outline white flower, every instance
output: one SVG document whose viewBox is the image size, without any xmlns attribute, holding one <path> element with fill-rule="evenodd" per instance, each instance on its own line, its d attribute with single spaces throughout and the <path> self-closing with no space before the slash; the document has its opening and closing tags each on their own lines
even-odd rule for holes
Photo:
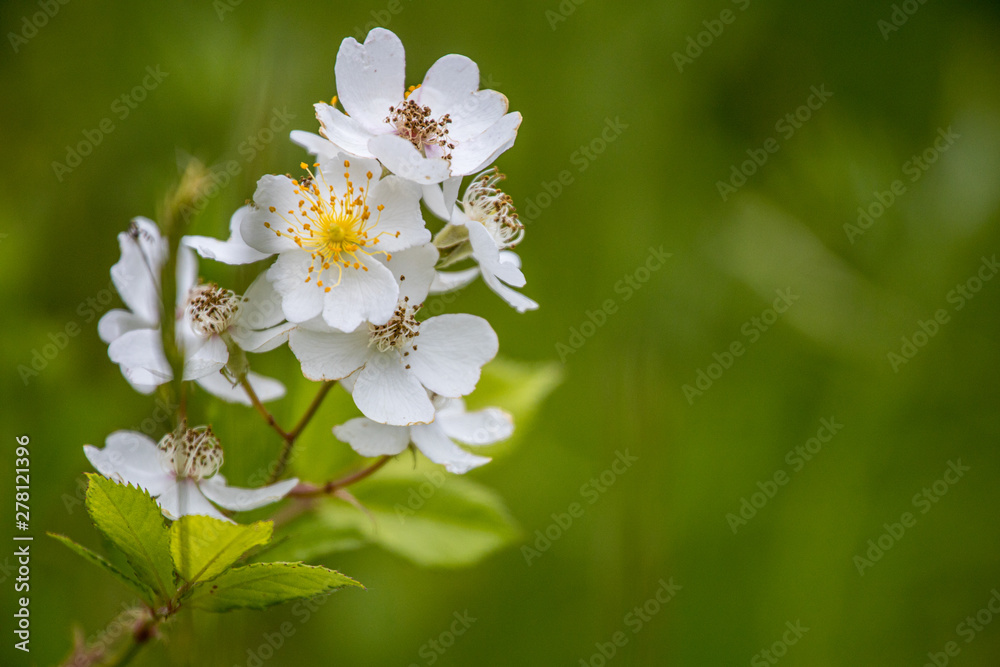
<svg viewBox="0 0 1000 667">
<path fill-rule="evenodd" d="M 375 422 L 396 425 L 432 422 L 436 411 L 426 391 L 447 397 L 460 397 L 472 392 L 479 378 L 481 367 L 497 354 L 498 338 L 486 319 L 466 314 L 446 314 L 418 322 L 415 317 L 431 283 L 437 251 L 429 244 L 399 254 L 390 265 L 400 285 L 401 298 L 391 318 L 382 325 L 369 324 L 349 333 L 335 331 L 317 321 L 305 323 L 291 332 L 288 344 L 301 363 L 304 375 L 311 380 L 338 380 L 354 374 L 353 399 L 364 415 Z"/>
<path fill-rule="evenodd" d="M 227 335 L 245 350 L 261 352 L 272 349 L 286 340 L 290 324 L 279 324 L 282 318 L 272 287 L 260 277 L 242 298 L 215 285 L 195 285 L 197 270 L 196 257 L 183 243 L 179 250 L 177 266 L 176 340 L 184 355 L 184 379 L 196 381 L 209 392 L 228 401 L 250 404 L 242 388 L 235 388 L 220 372 L 229 361 L 229 350 L 222 334 Z M 115 309 L 105 314 L 98 324 L 99 335 L 109 346 L 109 358 L 120 366 L 124 376 L 135 389 L 148 394 L 158 386 L 172 379 L 172 371 L 163 351 L 160 327 L 160 274 L 167 257 L 166 243 L 154 222 L 138 217 L 127 232 L 118 235 L 123 256 L 111 269 L 112 280 L 129 310 Z M 248 378 L 262 400 L 272 400 L 285 395 L 281 382 L 250 372 Z"/>
<path fill-rule="evenodd" d="M 453 209 L 449 228 L 445 229 L 453 238 L 463 239 L 458 230 L 465 230 L 472 255 L 485 282 L 491 289 L 519 312 L 537 309 L 539 304 L 509 287 L 524 287 L 526 280 L 520 269 L 520 258 L 509 250 L 517 245 L 524 236 L 524 226 L 519 220 L 510 197 L 496 186 L 505 177 L 494 169 L 481 174 L 467 187 L 460 206 Z M 475 269 L 459 272 L 439 272 L 431 289 L 431 293 L 441 293 L 463 286 L 476 277 Z"/>
<path fill-rule="evenodd" d="M 174 520 L 185 515 L 203 515 L 231 522 L 212 503 L 229 510 L 240 511 L 255 509 L 280 500 L 298 483 L 298 479 L 290 479 L 257 489 L 246 489 L 227 486 L 226 479 L 218 472 L 223 460 L 222 450 L 210 427 L 199 427 L 165 435 L 158 444 L 143 434 L 132 431 L 117 431 L 108 436 L 104 449 L 84 445 L 85 455 L 98 472 L 119 483 L 132 484 L 145 490 L 155 498 L 165 516 Z"/>
<path fill-rule="evenodd" d="M 236 210 L 231 218 L 230 223 L 230 237 L 225 242 L 211 237 L 190 235 L 183 238 L 183 243 L 197 251 L 200 256 L 232 265 L 240 265 L 260 261 L 269 258 L 271 253 L 263 253 L 247 245 L 242 237 L 241 228 L 243 221 L 252 211 L 252 206 L 246 205 Z"/>
<path fill-rule="evenodd" d="M 405 87 L 405 55 L 403 45 L 396 35 L 382 27 L 370 31 L 363 45 L 348 37 L 342 42 L 335 65 L 338 96 L 346 114 L 323 102 L 315 105 L 322 134 L 328 141 L 310 133 L 292 132 L 292 140 L 320 156 L 328 154 L 332 146 L 356 156 L 377 159 L 395 174 L 422 185 L 438 184 L 450 178 L 479 172 L 513 145 L 521 119 L 520 113 L 507 113 L 509 103 L 504 95 L 492 90 L 479 90 L 480 75 L 477 65 L 467 57 L 454 54 L 443 56 L 428 70 L 422 84 L 407 91 Z"/>
<path fill-rule="evenodd" d="M 432 423 L 408 426 L 393 426 L 378 423 L 363 417 L 354 419 L 333 428 L 333 434 L 363 456 L 398 455 L 412 442 L 429 460 L 444 465 L 449 472 L 460 474 L 489 462 L 490 458 L 474 455 L 459 447 L 451 438 L 472 446 L 491 444 L 509 437 L 513 431 L 513 422 L 509 414 L 496 407 L 467 413 L 463 400 L 435 396 L 431 398 L 437 412 Z"/>
<path fill-rule="evenodd" d="M 353 331 L 366 320 L 382 324 L 390 318 L 398 298 L 398 288 L 390 270 L 378 258 L 391 259 L 393 253 L 431 240 L 420 213 L 418 188 L 392 175 L 376 180 L 375 175 L 383 172 L 375 160 L 346 160 L 341 153 L 335 161 L 321 160 L 315 172 L 300 181 L 284 176 L 265 176 L 259 181 L 254 199 L 255 209 L 242 221 L 242 238 L 257 251 L 279 255 L 267 274 L 282 299 L 282 308 L 288 321 L 300 323 L 321 315 L 327 325 L 343 331 Z"/>
</svg>

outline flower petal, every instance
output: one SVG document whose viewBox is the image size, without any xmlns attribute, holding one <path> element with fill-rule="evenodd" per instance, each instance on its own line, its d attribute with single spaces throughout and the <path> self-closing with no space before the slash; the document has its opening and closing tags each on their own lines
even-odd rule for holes
<svg viewBox="0 0 1000 667">
<path fill-rule="evenodd" d="M 381 204 L 385 208 L 378 213 L 377 222 L 372 228 L 371 235 L 380 238 L 376 249 L 391 252 L 428 243 L 432 238 L 420 213 L 420 190 L 413 184 L 398 177 L 390 175 L 373 184 L 369 193 L 369 203 L 373 210 Z"/>
<path fill-rule="evenodd" d="M 172 476 L 164 471 L 159 461 L 159 452 L 155 443 L 148 437 L 135 431 L 115 431 L 107 437 L 105 446 L 102 450 L 88 444 L 84 446 L 85 455 L 96 470 L 106 477 L 120 483 L 132 484 L 141 487 L 154 496 L 161 494 L 173 480 Z"/>
<path fill-rule="evenodd" d="M 122 257 L 111 269 L 111 277 L 123 301 L 130 310 L 152 327 L 158 326 L 160 319 L 159 275 L 166 258 L 167 250 L 165 241 L 161 238 L 158 228 L 153 221 L 138 216 L 132 220 L 134 233 L 119 233 L 118 238 Z"/>
<path fill-rule="evenodd" d="M 98 322 L 98 333 L 102 341 L 109 343 L 126 333 L 137 329 L 150 328 L 150 324 L 141 317 L 129 311 L 121 309 L 114 309 L 107 312 Z"/>
<path fill-rule="evenodd" d="M 450 220 L 458 194 L 462 179 L 460 175 L 446 179 L 440 185 L 422 185 L 422 192 L 423 201 L 434 215 L 441 219 L 446 221 Z"/>
<path fill-rule="evenodd" d="M 304 322 L 320 314 L 323 308 L 323 290 L 312 281 L 306 283 L 305 278 L 310 275 L 308 271 L 312 261 L 308 253 L 297 249 L 296 250 L 280 254 L 274 264 L 266 271 L 266 276 L 277 293 L 282 296 L 281 305 L 283 316 L 290 322 Z"/>
<path fill-rule="evenodd" d="M 479 378 L 481 367 L 495 356 L 498 350 L 497 336 L 486 320 L 480 317 L 466 314 L 447 314 L 428 319 L 420 325 L 420 335 L 408 358 L 413 371 L 423 385 L 433 392 L 448 397 L 462 396 L 472 392 Z"/>
<path fill-rule="evenodd" d="M 172 376 L 172 372 L 162 349 L 161 332 L 157 329 L 141 329 L 128 332 L 120 336 L 109 344 L 108 353 L 111 360 L 124 368 L 145 370 L 163 382 L 170 380 Z"/>
<path fill-rule="evenodd" d="M 229 522 L 235 523 L 216 509 L 205 497 L 199 489 L 199 485 L 191 479 L 187 478 L 178 480 L 167 488 L 164 493 L 157 498 L 157 502 L 160 506 L 162 511 L 168 518 L 175 520 L 187 515 L 201 515 Z"/>
<path fill-rule="evenodd" d="M 268 486 L 252 489 L 228 486 L 224 477 L 217 473 L 212 477 L 201 481 L 198 486 L 207 498 L 220 506 L 230 510 L 239 511 L 246 511 L 254 509 L 279 501 L 291 491 L 300 481 L 296 478 L 288 479 Z"/>
<path fill-rule="evenodd" d="M 452 175 L 448 161 L 439 157 L 424 157 L 410 141 L 394 134 L 382 134 L 370 139 L 368 146 L 370 151 L 395 175 L 422 185 L 440 183 Z M 481 149 L 474 156 L 479 156 Z"/>
<path fill-rule="evenodd" d="M 525 296 L 501 282 L 494 276 L 484 272 L 483 277 L 484 281 L 490 288 L 494 292 L 520 313 L 532 310 L 536 310 L 539 306 L 537 302 Z"/>
<path fill-rule="evenodd" d="M 294 241 L 274 231 L 288 226 L 283 223 L 283 218 L 289 215 L 288 211 L 297 210 L 298 197 L 294 192 L 297 188 L 288 176 L 265 175 L 258 182 L 254 197 L 254 208 L 241 220 L 240 231 L 241 235 L 246 244 L 260 252 L 268 255 L 298 248 Z"/>
<path fill-rule="evenodd" d="M 314 105 L 316 117 L 321 126 L 320 133 L 323 136 L 311 135 L 308 139 L 305 132 L 292 132 L 292 140 L 318 156 L 328 155 L 332 149 L 339 150 L 358 156 L 372 158 L 367 145 L 373 134 L 354 119 L 332 106 L 324 103 L 318 103 Z M 318 144 L 317 139 L 326 145 Z"/>
<path fill-rule="evenodd" d="M 247 289 L 240 303 L 236 324 L 245 328 L 258 330 L 272 327 L 280 323 L 284 318 L 281 307 L 282 297 L 267 278 L 266 272 L 259 275 Z"/>
<path fill-rule="evenodd" d="M 466 225 L 476 261 L 480 266 L 482 273 L 496 276 L 516 287 L 522 287 L 525 283 L 525 278 L 515 263 L 501 263 L 500 258 L 500 252 L 495 240 L 482 224 L 470 221 Z"/>
<path fill-rule="evenodd" d="M 514 429 L 512 416 L 499 408 L 487 408 L 475 412 L 453 411 L 439 410 L 435 423 L 438 423 L 448 436 L 469 445 L 485 445 L 501 441 L 510 437 Z"/>
<path fill-rule="evenodd" d="M 376 132 L 385 128 L 384 118 L 389 114 L 389 108 L 403 100 L 405 77 L 405 51 L 402 43 L 396 35 L 382 28 L 377 28 L 370 31 L 363 45 L 350 37 L 343 40 L 336 59 L 335 70 L 339 100 L 348 114 L 367 130 Z"/>
<path fill-rule="evenodd" d="M 399 289 L 392 272 L 376 259 L 366 255 L 358 254 L 359 268 L 341 268 L 339 284 L 335 284 L 337 280 L 337 266 L 322 272 L 324 283 L 333 285 L 331 291 L 323 293 L 321 288 L 313 287 L 312 289 L 323 294 L 323 319 L 328 325 L 345 332 L 353 331 L 365 322 L 384 323 L 391 317 L 396 307 Z"/>
<path fill-rule="evenodd" d="M 516 138 L 517 131 L 522 119 L 520 113 L 515 112 L 506 115 L 482 133 L 457 144 L 456 148 L 452 150 L 451 171 L 452 175 L 466 175 L 476 173 L 484 169 L 496 160 L 496 158 L 512 146 Z"/>
<path fill-rule="evenodd" d="M 427 296 L 431 283 L 435 276 L 434 268 L 439 256 L 438 251 L 431 243 L 422 245 L 393 254 L 392 259 L 385 264 L 392 273 L 399 286 L 398 300 L 408 299 L 411 305 L 423 303 Z"/>
<path fill-rule="evenodd" d="M 333 427 L 333 433 L 337 439 L 350 445 L 355 451 L 363 456 L 370 457 L 398 454 L 405 450 L 410 441 L 409 434 L 409 427 L 403 426 L 394 426 L 377 423 L 365 417 L 352 419 L 341 425 Z"/>
<path fill-rule="evenodd" d="M 502 118 L 509 108 L 506 96 L 491 90 L 479 91 L 480 75 L 478 65 L 467 57 L 451 53 L 436 61 L 427 72 L 420 88 L 414 93 L 415 101 L 421 105 L 430 107 L 433 118 L 448 113 L 452 121 L 449 127 L 449 137 L 461 141 L 465 141 L 482 133 Z"/>
<path fill-rule="evenodd" d="M 434 407 L 429 398 L 426 391 L 413 373 L 403 368 L 398 354 L 394 350 L 386 353 L 377 353 L 372 356 L 357 377 L 352 395 L 358 407 L 366 417 L 379 423 L 402 426 L 433 421 L 434 415 Z"/>
<path fill-rule="evenodd" d="M 301 365 L 303 374 L 309 379 L 315 381 L 338 380 L 349 375 L 365 364 L 370 352 L 368 345 L 369 338 L 367 328 L 351 333 L 313 331 L 305 328 L 298 328 L 291 332 L 289 338 L 289 346 Z"/>
<path fill-rule="evenodd" d="M 240 265 L 260 261 L 267 258 L 271 254 L 261 252 L 249 246 L 244 240 L 241 233 L 242 222 L 252 211 L 251 206 L 247 205 L 236 210 L 230 221 L 230 236 L 225 242 L 211 237 L 203 236 L 186 236 L 181 240 L 185 245 L 193 249 L 202 257 L 233 265 Z"/>
<path fill-rule="evenodd" d="M 287 342 L 290 331 L 296 327 L 295 323 L 286 322 L 271 328 L 258 331 L 239 326 L 235 326 L 229 330 L 230 335 L 240 348 L 248 352 L 261 353 L 270 351 Z"/>
<path fill-rule="evenodd" d="M 431 294 L 442 294 L 460 289 L 470 284 L 481 274 L 478 266 L 460 271 L 437 271 L 431 285 L 429 292 Z"/>
<path fill-rule="evenodd" d="M 228 361 L 229 353 L 226 344 L 219 335 L 211 336 L 195 349 L 187 348 L 185 352 L 184 371 L 184 380 L 195 380 L 217 372 L 223 368 Z"/>
<path fill-rule="evenodd" d="M 469 453 L 451 441 L 437 422 L 431 424 L 419 425 L 411 427 L 411 438 L 419 450 L 432 462 L 444 465 L 449 472 L 456 474 L 463 474 L 471 469 L 489 463 L 491 459 Z"/>
</svg>

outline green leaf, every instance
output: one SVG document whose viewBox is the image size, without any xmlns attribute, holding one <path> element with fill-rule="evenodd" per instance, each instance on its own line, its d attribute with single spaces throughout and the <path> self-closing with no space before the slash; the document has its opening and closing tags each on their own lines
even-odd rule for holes
<svg viewBox="0 0 1000 667">
<path fill-rule="evenodd" d="M 237 608 L 260 609 L 284 602 L 325 594 L 346 586 L 364 587 L 356 581 L 335 571 L 326 568 L 298 563 L 275 562 L 271 563 L 257 563 L 228 570 L 213 580 L 200 583 L 196 585 L 186 603 L 192 607 L 215 612 L 222 612 Z"/>
<path fill-rule="evenodd" d="M 471 410 L 494 406 L 502 408 L 513 416 L 515 428 L 512 438 L 495 445 L 476 448 L 476 452 L 495 457 L 507 452 L 522 439 L 534 420 L 544 401 L 563 380 L 562 365 L 557 362 L 522 362 L 499 358 L 485 366 L 475 392 L 465 400 Z"/>
<path fill-rule="evenodd" d="M 60 542 L 89 562 L 103 568 L 122 583 L 140 593 L 147 602 L 152 604 L 155 599 L 155 595 L 149 587 L 126 574 L 121 571 L 103 557 L 65 536 L 49 532 L 47 534 Z"/>
<path fill-rule="evenodd" d="M 173 568 L 170 553 L 170 538 L 159 506 L 145 491 L 131 486 L 116 483 L 98 474 L 88 473 L 89 482 L 86 497 L 87 509 L 96 525 L 125 556 L 140 580 L 151 588 L 164 600 L 169 599 L 173 592 Z"/>
<path fill-rule="evenodd" d="M 354 550 L 366 545 L 368 541 L 364 534 L 355 526 L 333 523 L 322 513 L 311 512 L 302 515 L 281 527 L 280 532 L 272 544 L 254 555 L 253 560 L 302 561 L 310 561 L 334 553 Z"/>
<path fill-rule="evenodd" d="M 494 491 L 470 480 L 443 473 L 437 468 L 430 468 L 424 472 L 407 470 L 409 462 L 388 465 L 377 476 L 358 484 L 352 492 L 371 515 L 339 500 L 329 500 L 316 510 L 326 523 L 342 530 L 353 528 L 365 535 L 372 542 L 419 565 L 431 567 L 461 567 L 470 565 L 519 538 L 520 532 L 501 499 Z"/>
<path fill-rule="evenodd" d="M 251 548 L 268 543 L 271 537 L 273 524 L 269 521 L 262 521 L 247 525 L 235 524 L 205 516 L 183 516 L 170 527 L 170 548 L 174 566 L 179 575 L 189 582 L 209 580 L 223 572 Z"/>
</svg>

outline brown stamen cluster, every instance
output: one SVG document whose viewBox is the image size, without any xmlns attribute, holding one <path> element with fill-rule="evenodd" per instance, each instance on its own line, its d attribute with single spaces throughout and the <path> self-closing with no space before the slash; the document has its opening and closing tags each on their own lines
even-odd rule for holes
<svg viewBox="0 0 1000 667">
<path fill-rule="evenodd" d="M 438 146 L 444 153 L 441 157 L 450 161 L 452 155 L 450 151 L 456 147 L 449 139 L 447 126 L 452 122 L 450 114 L 446 114 L 438 119 L 432 119 L 431 110 L 427 105 L 422 107 L 410 98 L 400 104 L 389 108 L 390 114 L 384 121 L 396 128 L 396 134 L 408 140 L 426 156 L 426 146 Z"/>
<path fill-rule="evenodd" d="M 404 297 L 391 318 L 385 324 L 379 325 L 369 324 L 370 340 L 368 345 L 375 345 L 380 352 L 386 352 L 393 348 L 400 349 L 408 342 L 419 335 L 419 322 L 415 319 L 415 315 L 423 305 L 409 306 L 409 297 Z"/>
<path fill-rule="evenodd" d="M 190 292 L 186 306 L 187 312 L 191 319 L 193 331 L 201 336 L 207 336 L 224 332 L 233 322 L 238 314 L 241 298 L 232 291 L 223 289 L 214 283 L 197 285 Z"/>
<path fill-rule="evenodd" d="M 200 481 L 217 473 L 223 462 L 223 452 L 218 440 L 210 426 L 202 426 L 190 429 L 183 425 L 174 432 L 166 435 L 160 441 L 157 446 L 161 453 L 161 464 L 175 473 L 177 477 L 185 477 Z"/>
</svg>

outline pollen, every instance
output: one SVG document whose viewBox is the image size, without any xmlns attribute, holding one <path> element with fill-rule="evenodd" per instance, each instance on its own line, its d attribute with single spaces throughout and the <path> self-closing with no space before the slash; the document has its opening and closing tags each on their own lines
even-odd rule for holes
<svg viewBox="0 0 1000 667">
<path fill-rule="evenodd" d="M 450 161 L 452 156 L 450 151 L 456 147 L 449 137 L 448 125 L 452 122 L 450 115 L 446 114 L 436 119 L 432 117 L 432 112 L 429 106 L 421 106 L 408 96 L 401 104 L 389 108 L 390 114 L 383 121 L 393 127 L 396 134 L 408 140 L 426 157 L 440 157 Z"/>
<path fill-rule="evenodd" d="M 464 211 L 469 218 L 483 225 L 491 235 L 499 249 L 507 249 L 515 247 L 524 237 L 524 225 L 520 222 L 512 199 L 496 185 L 507 177 L 495 168 L 480 173 L 466 190 L 462 202 Z"/>
<path fill-rule="evenodd" d="M 188 429 L 183 422 L 177 430 L 164 436 L 157 445 L 160 452 L 160 462 L 162 467 L 172 472 L 179 478 L 190 478 L 198 481 L 215 475 L 223 463 L 223 452 L 218 439 L 212 431 L 211 426 L 204 426 Z"/>
<path fill-rule="evenodd" d="M 308 283 L 315 277 L 315 284 L 327 293 L 340 284 L 345 270 L 368 270 L 363 257 L 388 254 L 375 248 L 384 232 L 376 231 L 384 205 L 378 204 L 374 215 L 367 200 L 374 174 L 366 170 L 364 175 L 367 180 L 356 184 L 351 175 L 350 160 L 344 160 L 344 186 L 338 188 L 328 183 L 322 170 L 313 173 L 304 161 L 301 165 L 308 176 L 293 182 L 296 186 L 297 210 L 289 210 L 287 215 L 280 216 L 283 223 L 277 230 L 268 222 L 265 227 L 275 232 L 277 236 L 287 238 L 310 254 L 311 260 L 303 280 Z"/>
<path fill-rule="evenodd" d="M 408 298 L 400 301 L 392 317 L 384 325 L 377 325 L 369 324 L 369 346 L 374 346 L 381 352 L 387 352 L 393 349 L 403 351 L 404 356 L 409 355 L 405 348 L 409 346 L 411 341 L 419 335 L 419 322 L 414 317 L 423 305 L 412 306 L 408 304 Z"/>
</svg>

